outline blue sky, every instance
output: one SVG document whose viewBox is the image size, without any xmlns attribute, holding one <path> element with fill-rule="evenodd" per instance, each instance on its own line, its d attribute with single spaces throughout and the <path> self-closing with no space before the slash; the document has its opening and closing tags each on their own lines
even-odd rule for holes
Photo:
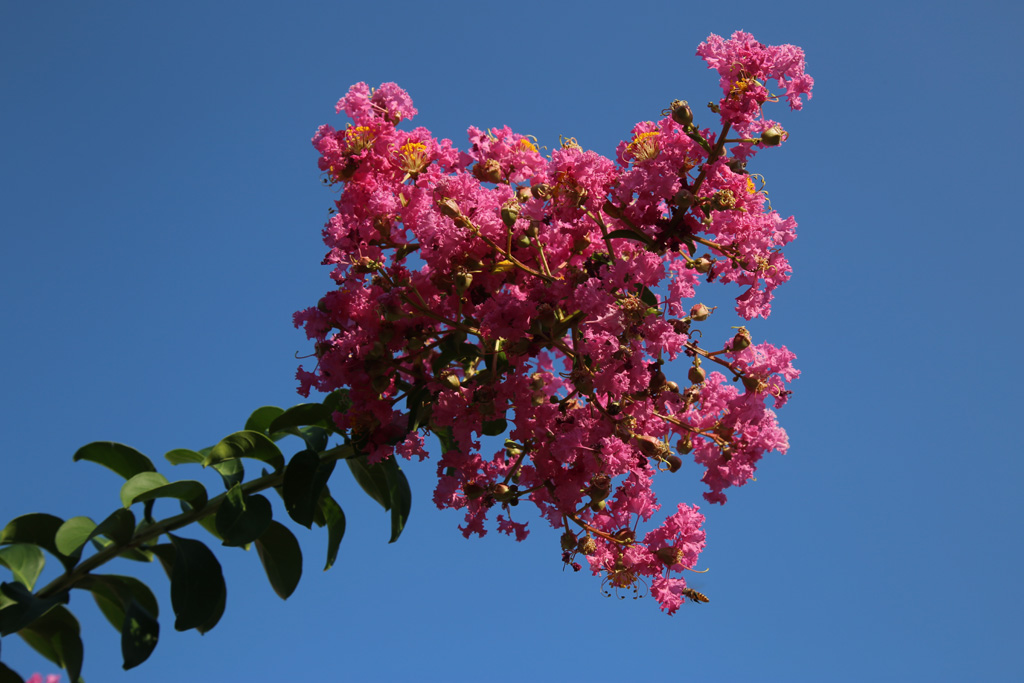
<svg viewBox="0 0 1024 683">
<path fill-rule="evenodd" d="M 1006 3 L 878 3 L 683 3 L 640 0 L 621 3 L 263 3 L 5 3 L 0 9 L 0 190 L 4 267 L 0 272 L 0 430 L 6 436 L 0 470 L 0 521 L 33 511 L 101 519 L 118 505 L 119 477 L 93 464 L 70 462 L 77 447 L 98 439 L 124 442 L 160 461 L 168 449 L 203 447 L 240 428 L 259 405 L 296 403 L 294 370 L 309 344 L 290 324 L 292 311 L 313 304 L 329 286 L 319 234 L 333 195 L 321 186 L 310 138 L 320 123 L 345 124 L 332 108 L 351 83 L 395 81 L 410 92 L 421 114 L 415 122 L 464 147 L 466 128 L 508 125 L 552 147 L 561 133 L 607 155 L 639 120 L 655 119 L 671 99 L 716 100 L 717 78 L 693 52 L 707 34 L 748 30 L 764 43 L 802 45 L 817 85 L 803 113 L 776 112 L 793 136 L 782 149 L 757 157 L 776 210 L 797 217 L 800 238 L 787 250 L 796 275 L 777 295 L 774 316 L 751 331 L 796 352 L 803 375 L 781 417 L 793 447 L 765 459 L 755 483 L 733 492 L 726 507 L 707 507 L 707 572 L 693 584 L 713 599 L 666 618 L 652 600 L 606 600 L 595 578 L 562 570 L 557 536 L 538 522 L 524 544 L 494 536 L 466 542 L 455 528 L 462 516 L 431 506 L 433 463 L 407 466 L 415 503 L 405 536 L 388 546 L 388 517 L 338 470 L 330 483 L 350 522 L 337 566 L 321 573 L 326 533 L 297 530 L 307 560 L 304 579 L 287 603 L 272 593 L 254 552 L 218 550 L 228 584 L 228 611 L 208 635 L 174 632 L 165 580 L 159 567 L 113 566 L 112 571 L 140 571 L 163 601 L 162 637 L 153 657 L 136 670 L 121 672 L 118 637 L 83 593 L 70 604 L 83 623 L 88 681 L 273 680 L 547 680 L 664 678 L 718 681 L 1019 680 L 1024 672 L 1017 650 L 1024 634 L 1022 449 L 1014 434 L 1024 381 L 1019 363 L 1022 226 L 1017 210 L 1021 57 L 1016 47 L 1024 13 Z M 3 660 L 24 674 L 54 669 L 15 638 L 3 639 Z M 700 502 L 697 481 L 681 481 L 661 499 Z M 171 478 L 209 478 L 207 474 L 157 465 Z"/>
</svg>

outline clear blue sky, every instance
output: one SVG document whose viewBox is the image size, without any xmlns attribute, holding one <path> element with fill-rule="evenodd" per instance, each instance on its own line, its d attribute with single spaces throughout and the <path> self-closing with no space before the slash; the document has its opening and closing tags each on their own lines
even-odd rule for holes
<svg viewBox="0 0 1024 683">
<path fill-rule="evenodd" d="M 748 30 L 764 43 L 802 45 L 817 85 L 802 113 L 778 112 L 793 137 L 781 150 L 757 158 L 776 209 L 799 220 L 799 238 L 788 251 L 796 275 L 778 294 L 773 319 L 751 326 L 756 334 L 796 351 L 803 375 L 781 417 L 793 445 L 788 455 L 766 458 L 755 483 L 733 492 L 726 507 L 708 507 L 706 573 L 694 585 L 713 599 L 667 618 L 652 600 L 606 600 L 595 578 L 562 570 L 556 534 L 538 524 L 524 544 L 494 536 L 466 542 L 455 528 L 462 517 L 431 506 L 433 463 L 406 467 L 415 493 L 412 517 L 403 539 L 388 546 L 388 518 L 338 470 L 331 484 L 349 517 L 339 565 L 323 574 L 325 532 L 298 530 L 307 570 L 294 596 L 284 603 L 271 591 L 254 552 L 220 551 L 229 590 L 226 616 L 207 636 L 174 632 L 165 578 L 157 565 L 141 567 L 165 609 L 160 643 L 150 661 L 127 673 L 120 670 L 119 638 L 84 593 L 73 596 L 86 644 L 85 678 L 95 682 L 492 680 L 937 681 L 1022 679 L 1022 450 L 1015 428 L 1022 408 L 1020 218 L 1021 11 L 1006 2 L 861 3 L 635 2 L 149 3 L 4 3 L 0 10 L 0 220 L 2 231 L 0 370 L 0 521 L 31 511 L 102 518 L 118 505 L 116 474 L 70 457 L 80 445 L 99 439 L 126 442 L 157 460 L 170 448 L 206 446 L 241 427 L 251 408 L 295 403 L 295 356 L 310 348 L 289 319 L 330 287 L 319 234 L 333 195 L 321 186 L 310 138 L 319 123 L 345 124 L 332 107 L 352 82 L 396 81 L 413 95 L 421 124 L 463 146 L 467 126 L 507 125 L 552 147 L 563 133 L 607 155 L 639 120 L 653 119 L 674 97 L 701 103 L 716 97 L 717 79 L 693 53 L 707 34 Z M 3 659 L 24 674 L 54 669 L 15 638 L 3 639 Z M 699 501 L 700 486 L 681 480 L 662 500 Z M 171 478 L 207 477 L 208 473 L 160 467 Z"/>
</svg>

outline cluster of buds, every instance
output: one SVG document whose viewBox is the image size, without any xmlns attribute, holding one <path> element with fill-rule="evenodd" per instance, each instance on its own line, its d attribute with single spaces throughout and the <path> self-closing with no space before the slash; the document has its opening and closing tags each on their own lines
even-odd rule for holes
<svg viewBox="0 0 1024 683">
<path fill-rule="evenodd" d="M 563 559 L 577 569 L 579 556 L 616 591 L 644 585 L 669 614 L 697 593 L 685 585 L 684 570 L 693 570 L 705 542 L 698 507 L 683 504 L 643 535 L 637 530 L 661 509 L 651 486 L 655 474 L 682 472 L 684 454 L 701 466 L 709 503 L 725 503 L 724 489 L 749 482 L 762 455 L 789 445 L 773 410 L 784 404 L 796 372 L 788 349 L 754 341 L 745 327 L 710 348 L 701 325 L 714 323 L 716 309 L 694 301 L 700 283 L 737 283 L 736 312 L 746 320 L 768 316 L 774 289 L 789 278 L 790 268 L 780 249 L 795 237 L 795 222 L 771 209 L 744 169 L 755 153 L 786 140 L 780 126 L 761 117 L 760 106 L 773 99 L 766 83 L 775 78 L 796 109 L 810 85 L 799 48 L 762 46 L 740 32 L 727 41 L 713 35 L 697 51 L 724 77 L 720 132 L 698 127 L 688 103 L 674 100 L 659 121 L 638 123 L 613 161 L 568 140 L 545 156 L 533 139 L 507 129 L 469 130 L 470 148 L 460 151 L 423 128 L 402 131 L 397 125 L 417 114 L 406 92 L 389 82 L 374 90 L 358 83 L 338 104 L 354 121 L 342 131 L 323 125 L 313 139 L 327 182 L 342 189 L 324 233 L 337 287 L 294 319 L 316 343 L 316 368 L 298 371 L 301 393 L 349 388 L 352 409 L 334 415 L 339 429 L 372 461 L 396 456 L 426 458 L 423 433 L 436 434 L 441 446 L 434 500 L 438 507 L 465 510 L 464 535 L 484 535 L 492 510 L 498 530 L 525 539 L 528 524 L 512 518 L 520 501 L 532 503 L 561 534 Z M 687 382 L 668 380 L 662 367 L 676 358 L 690 359 Z M 495 437 L 505 436 L 504 446 L 484 454 Z"/>
</svg>

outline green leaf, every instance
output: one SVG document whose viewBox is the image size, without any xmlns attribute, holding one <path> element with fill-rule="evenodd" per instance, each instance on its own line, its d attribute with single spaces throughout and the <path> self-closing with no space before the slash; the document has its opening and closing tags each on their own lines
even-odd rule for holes
<svg viewBox="0 0 1024 683">
<path fill-rule="evenodd" d="M 80 636 L 80 627 L 74 616 L 65 607 L 57 606 L 43 616 L 21 630 L 19 634 L 26 642 L 41 654 L 67 670 L 70 681 L 80 683 L 80 675 L 84 651 Z"/>
<path fill-rule="evenodd" d="M 0 533 L 0 545 L 15 543 L 29 543 L 37 546 L 49 552 L 60 561 L 66 570 L 70 570 L 77 564 L 80 554 L 66 555 L 58 550 L 55 544 L 55 535 L 64 522 L 61 518 L 44 513 L 33 513 L 14 518 Z"/>
<path fill-rule="evenodd" d="M 396 460 L 392 457 L 381 463 L 385 469 L 392 505 L 391 510 L 391 536 L 389 543 L 395 542 L 403 531 L 411 509 L 411 491 L 407 480 Z"/>
<path fill-rule="evenodd" d="M 222 478 L 226 490 L 240 483 L 244 480 L 244 467 L 241 460 L 236 459 L 225 461 L 212 465 L 213 469 L 218 472 Z"/>
<path fill-rule="evenodd" d="M 19 631 L 35 621 L 57 606 L 68 602 L 69 597 L 66 591 L 58 595 L 45 598 L 40 598 L 36 596 L 27 588 L 20 583 L 12 583 L 2 582 L 0 586 L 0 592 L 11 602 L 0 611 L 0 636 L 6 636 Z"/>
<path fill-rule="evenodd" d="M 156 646 L 159 636 L 159 623 L 149 611 L 145 609 L 137 602 L 133 600 L 129 604 L 122 629 L 122 643 L 123 668 L 127 670 L 139 665 L 148 658 Z"/>
<path fill-rule="evenodd" d="M 94 535 L 94 531 L 97 527 L 96 523 L 88 517 L 78 516 L 65 521 L 55 534 L 55 544 L 58 550 L 66 555 L 80 549 Z"/>
<path fill-rule="evenodd" d="M 244 429 L 250 431 L 254 431 L 262 433 L 267 433 L 271 431 L 269 427 L 273 420 L 281 415 L 285 412 L 282 408 L 275 406 L 264 406 L 255 410 L 250 416 L 245 424 Z"/>
<path fill-rule="evenodd" d="M 608 234 L 608 239 L 621 238 L 635 240 L 649 246 L 655 243 L 649 236 L 627 229 L 619 229 Z"/>
<path fill-rule="evenodd" d="M 216 529 L 226 546 L 242 546 L 254 541 L 266 532 L 272 521 L 272 505 L 263 495 L 246 495 L 238 484 L 228 491 L 215 516 Z"/>
<path fill-rule="evenodd" d="M 226 588 L 221 567 L 213 553 L 201 541 L 169 535 L 174 552 L 170 574 L 172 607 L 176 616 L 175 629 L 181 631 L 195 628 L 202 634 L 214 627 L 223 613 L 226 595 Z M 158 554 L 166 569 L 166 551 Z"/>
<path fill-rule="evenodd" d="M 188 449 L 174 449 L 165 454 L 165 459 L 169 461 L 172 465 L 176 465 L 190 463 L 202 463 L 204 459 L 203 455 L 195 451 Z"/>
<path fill-rule="evenodd" d="M 483 434 L 487 436 L 499 436 L 505 433 L 508 427 L 507 421 L 504 417 L 499 419 L 483 422 L 482 426 Z"/>
<path fill-rule="evenodd" d="M 240 431 L 226 437 L 211 449 L 204 462 L 204 467 L 225 461 L 244 457 L 260 460 L 272 466 L 276 472 L 285 466 L 284 457 L 274 443 L 264 434 L 253 431 Z"/>
<path fill-rule="evenodd" d="M 659 303 L 657 297 L 650 289 L 645 286 L 642 286 L 640 292 L 640 299 L 650 307 L 658 307 Z"/>
<path fill-rule="evenodd" d="M 118 545 L 127 545 L 133 536 L 135 527 L 135 518 L 131 511 L 123 508 L 116 510 L 98 526 L 90 519 L 86 517 L 75 517 L 70 519 L 59 528 L 55 536 L 55 545 L 60 552 L 68 555 L 81 552 L 82 547 L 91 539 L 100 535 L 105 536 Z"/>
<path fill-rule="evenodd" d="M 366 454 L 347 459 L 345 459 L 355 479 L 363 490 L 387 510 L 391 508 L 390 494 L 386 474 L 378 465 L 369 465 Z"/>
<path fill-rule="evenodd" d="M 454 437 L 450 427 L 442 427 L 434 430 L 442 449 L 442 456 L 446 453 L 457 449 Z"/>
<path fill-rule="evenodd" d="M 293 457 L 285 469 L 282 494 L 286 509 L 291 518 L 307 528 L 311 528 L 320 496 L 336 464 L 336 461 L 321 462 L 318 454 L 310 449 L 298 453 Z"/>
<path fill-rule="evenodd" d="M 152 462 L 146 456 L 131 448 L 122 444 L 111 442 L 93 442 L 79 449 L 73 456 L 74 461 L 84 460 L 91 461 L 109 468 L 124 478 L 129 479 L 142 472 L 154 472 L 155 468 Z"/>
<path fill-rule="evenodd" d="M 121 489 L 120 494 L 120 498 L 123 505 L 126 508 L 130 507 L 138 496 L 142 495 L 146 492 L 169 484 L 168 480 L 161 474 L 156 472 L 142 472 L 128 479 Z"/>
<path fill-rule="evenodd" d="M 418 386 L 410 392 L 406 400 L 406 404 L 409 415 L 407 433 L 414 433 L 428 424 L 432 412 L 430 403 L 431 395 L 425 386 Z"/>
<path fill-rule="evenodd" d="M 325 572 L 332 567 L 336 560 L 339 548 L 345 532 L 346 520 L 342 509 L 325 488 L 319 500 L 319 512 L 328 528 L 328 537 L 327 560 L 324 568 Z"/>
<path fill-rule="evenodd" d="M 208 500 L 207 492 L 200 482 L 192 480 L 183 480 L 174 482 L 148 490 L 138 494 L 132 499 L 131 503 L 143 502 L 160 498 L 174 498 L 184 501 L 194 510 L 198 510 L 204 507 Z"/>
<path fill-rule="evenodd" d="M 31 592 L 45 564 L 45 558 L 41 550 L 33 544 L 17 543 L 0 548 L 0 564 L 10 569 L 15 579 Z"/>
<path fill-rule="evenodd" d="M 287 599 L 297 586 L 302 572 L 302 557 L 299 545 L 293 534 L 280 523 L 273 521 L 268 529 L 255 543 L 261 561 L 273 589 L 283 599 Z"/>
</svg>

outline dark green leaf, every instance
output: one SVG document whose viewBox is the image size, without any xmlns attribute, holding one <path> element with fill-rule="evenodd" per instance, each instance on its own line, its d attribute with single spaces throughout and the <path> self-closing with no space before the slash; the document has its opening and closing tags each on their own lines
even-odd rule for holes
<svg viewBox="0 0 1024 683">
<path fill-rule="evenodd" d="M 17 543 L 0 548 L 0 564 L 11 570 L 15 580 L 31 591 L 45 564 L 45 558 L 41 550 L 36 545 L 24 543 Z"/>
<path fill-rule="evenodd" d="M 293 534 L 283 525 L 274 521 L 266 531 L 255 543 L 261 561 L 274 591 L 283 599 L 287 599 L 297 586 L 302 572 L 302 557 L 299 545 Z"/>
<path fill-rule="evenodd" d="M 227 546 L 240 546 L 253 542 L 266 531 L 272 520 L 272 508 L 270 502 L 262 495 L 245 495 L 239 484 L 228 491 L 215 516 L 216 530 L 223 539 L 223 544 Z"/>
<path fill-rule="evenodd" d="M 354 477 L 363 490 L 387 510 L 391 507 L 390 496 L 387 479 L 385 472 L 377 465 L 369 466 L 366 455 L 361 455 L 345 459 Z"/>
<path fill-rule="evenodd" d="M 23 677 L 16 673 L 1 662 L 0 663 L 0 683 L 24 683 Z"/>
<path fill-rule="evenodd" d="M 327 560 L 324 568 L 325 572 L 332 567 L 337 557 L 338 551 L 345 532 L 346 520 L 342 509 L 325 488 L 319 502 L 319 510 L 328 528 L 328 539 Z"/>
<path fill-rule="evenodd" d="M 12 519 L 0 533 L 0 545 L 14 543 L 29 543 L 38 546 L 54 555 L 62 564 L 66 570 L 72 569 L 78 561 L 80 554 L 66 555 L 60 552 L 55 545 L 55 535 L 64 522 L 61 518 L 44 513 L 32 513 Z"/>
<path fill-rule="evenodd" d="M 243 457 L 257 459 L 269 464 L 277 471 L 284 467 L 284 457 L 274 443 L 264 434 L 252 431 L 240 431 L 226 437 L 211 449 L 204 462 L 204 466 Z"/>
<path fill-rule="evenodd" d="M 608 239 L 621 238 L 635 240 L 649 246 L 654 243 L 650 237 L 633 231 L 628 229 L 618 229 L 608 234 Z"/>
<path fill-rule="evenodd" d="M 643 285 L 640 292 L 640 299 L 650 307 L 658 307 L 659 304 L 656 296 L 650 289 Z"/>
<path fill-rule="evenodd" d="M 122 631 L 127 610 L 131 602 L 136 602 L 154 618 L 159 617 L 159 606 L 152 592 L 145 583 L 133 577 L 116 575 L 98 575 L 90 574 L 79 578 L 74 587 L 90 591 L 104 615 L 117 630 Z"/>
<path fill-rule="evenodd" d="M 321 427 L 314 426 L 303 427 L 298 429 L 298 436 L 304 440 L 308 449 L 313 451 L 320 452 L 326 449 L 331 432 Z"/>
<path fill-rule="evenodd" d="M 43 616 L 21 630 L 19 634 L 26 642 L 41 654 L 67 670 L 70 681 L 79 682 L 84 651 L 81 640 L 79 624 L 73 615 L 64 607 L 58 605 Z"/>
<path fill-rule="evenodd" d="M 411 491 L 407 480 L 396 460 L 392 457 L 381 463 L 385 470 L 392 504 L 391 511 L 391 536 L 389 543 L 395 542 L 403 531 L 411 509 Z"/>
<path fill-rule="evenodd" d="M 109 468 L 127 480 L 141 472 L 152 472 L 156 470 L 149 458 L 132 448 L 122 444 L 111 442 L 93 442 L 79 449 L 73 456 L 74 461 L 84 460 L 94 462 Z"/>
<path fill-rule="evenodd" d="M 59 605 L 68 602 L 69 597 L 66 591 L 58 595 L 45 598 L 40 598 L 36 596 L 20 583 L 12 583 L 2 582 L 0 586 L 0 592 L 13 603 L 0 610 L 0 636 L 9 635 L 22 629 Z"/>
<path fill-rule="evenodd" d="M 129 478 L 122 487 L 120 494 L 120 498 L 123 505 L 126 508 L 130 507 L 134 501 L 136 497 L 146 492 L 169 484 L 168 480 L 161 474 L 156 472 L 143 472 Z"/>
<path fill-rule="evenodd" d="M 190 463 L 202 463 L 205 457 L 196 451 L 185 449 L 174 449 L 165 454 L 165 459 L 169 461 L 172 465 L 176 465 Z"/>
<path fill-rule="evenodd" d="M 269 433 L 269 427 L 273 420 L 281 415 L 285 412 L 282 408 L 275 406 L 264 406 L 255 410 L 250 416 L 245 424 L 244 429 L 250 431 L 254 431 L 262 433 Z"/>
<path fill-rule="evenodd" d="M 417 431 L 428 424 L 431 414 L 431 395 L 425 386 L 418 386 L 410 392 L 407 398 L 406 404 L 409 414 L 409 419 L 407 429 L 407 433 L 413 433 Z"/>
<path fill-rule="evenodd" d="M 433 430 L 438 439 L 442 449 L 442 456 L 446 453 L 457 449 L 456 443 L 450 427 L 444 427 Z"/>
<path fill-rule="evenodd" d="M 483 422 L 482 429 L 485 436 L 499 436 L 505 433 L 508 427 L 506 419 L 500 417 L 499 419 Z"/>
<path fill-rule="evenodd" d="M 292 458 L 285 470 L 282 493 L 286 509 L 290 517 L 298 523 L 308 528 L 312 526 L 314 515 L 320 496 L 336 464 L 334 460 L 322 462 L 315 451 L 305 450 L 298 453 Z"/>
<path fill-rule="evenodd" d="M 200 482 L 192 480 L 184 480 L 171 483 L 145 491 L 134 496 L 131 503 L 143 502 L 160 498 L 175 498 L 186 502 L 194 510 L 200 509 L 206 505 L 208 498 L 206 490 Z"/>
<path fill-rule="evenodd" d="M 142 548 L 129 547 L 122 550 L 117 556 L 121 558 L 139 562 L 152 562 L 153 558 L 152 553 L 147 550 Z M 104 550 L 114 545 L 114 542 L 106 538 L 94 536 L 90 540 L 93 545 L 99 550 Z"/>
<path fill-rule="evenodd" d="M 144 662 L 150 655 L 156 646 L 159 635 L 159 624 L 152 614 L 133 599 L 129 604 L 125 617 L 122 632 L 122 641 L 123 669 L 128 670 Z"/>
<path fill-rule="evenodd" d="M 175 629 L 181 631 L 195 628 L 202 634 L 213 628 L 222 615 L 225 603 L 226 589 L 221 567 L 213 553 L 201 541 L 169 535 L 174 550 L 173 563 L 170 574 L 171 580 L 171 603 L 176 616 Z M 166 553 L 157 554 L 164 563 Z"/>
<path fill-rule="evenodd" d="M 271 422 L 268 428 L 271 433 L 286 431 L 292 428 L 309 425 L 330 425 L 333 409 L 321 403 L 310 403 L 306 404 L 299 404 L 284 411 Z"/>
</svg>

